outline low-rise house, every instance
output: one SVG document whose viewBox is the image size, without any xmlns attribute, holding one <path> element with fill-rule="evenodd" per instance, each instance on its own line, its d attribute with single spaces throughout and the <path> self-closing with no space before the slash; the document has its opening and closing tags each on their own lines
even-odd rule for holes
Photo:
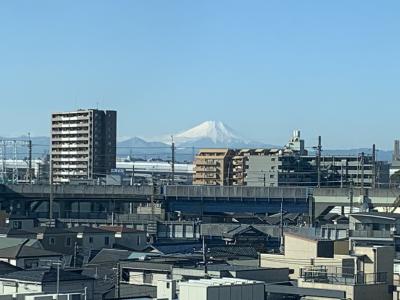
<svg viewBox="0 0 400 300">
<path fill-rule="evenodd" d="M 157 286 L 157 281 L 170 279 L 178 281 L 185 281 L 197 278 L 199 279 L 208 276 L 216 278 L 229 277 L 253 280 L 259 280 L 267 282 L 273 282 L 288 281 L 289 277 L 289 268 L 283 267 L 278 269 L 264 268 L 256 266 L 244 266 L 227 264 L 223 260 L 219 261 L 213 261 L 204 266 L 201 256 L 193 256 L 167 257 L 153 257 L 152 259 L 144 261 L 121 261 L 121 268 L 124 274 L 128 274 L 128 281 L 130 284 L 139 285 Z"/>
<path fill-rule="evenodd" d="M 269 242 L 271 238 L 268 234 L 256 228 L 251 225 L 248 226 L 241 226 L 227 232 L 223 234 L 225 242 L 229 245 L 246 245 L 246 246 L 250 245 L 260 251 L 267 250 Z"/>
<path fill-rule="evenodd" d="M 73 292 L 85 295 L 88 300 L 94 299 L 93 294 L 94 279 L 71 271 L 67 271 L 60 269 L 58 272 L 56 268 L 46 268 L 48 269 L 25 270 L 9 273 L 4 275 L 0 275 L 0 294 L 4 295 L 15 294 L 27 294 L 38 293 L 55 294 L 57 291 L 57 282 L 59 282 L 59 293 L 69 293 Z"/>
<path fill-rule="evenodd" d="M 10 229 L 18 229 L 22 230 L 29 229 L 39 226 L 40 223 L 38 219 L 36 218 L 25 216 L 12 216 L 14 215 L 10 216 L 6 219 L 6 223 Z"/>
<path fill-rule="evenodd" d="M 78 241 L 76 233 L 62 228 L 46 227 L 36 227 L 28 230 L 36 234 L 36 238 L 42 245 L 44 249 L 64 254 L 65 255 L 73 255 L 76 250 L 77 243 Z"/>
<path fill-rule="evenodd" d="M 99 250 L 106 248 L 112 248 L 115 243 L 115 234 L 114 232 L 94 227 L 84 226 L 77 227 L 72 227 L 68 229 L 70 231 L 76 234 L 77 241 L 79 248 L 84 251 Z"/>
<path fill-rule="evenodd" d="M 52 262 L 58 262 L 62 260 L 63 256 L 62 254 L 51 251 L 45 250 L 40 248 L 29 246 L 23 243 L 15 246 L 0 249 L 0 261 L 4 261 L 18 267 L 25 269 L 33 269 L 48 265 Z"/>
<path fill-rule="evenodd" d="M 138 230 L 122 226 L 101 226 L 100 229 L 108 231 L 114 233 L 114 248 L 121 248 L 128 249 L 136 251 L 140 251 L 148 247 L 147 240 L 147 235 L 145 231 Z"/>
<path fill-rule="evenodd" d="M 350 214 L 349 219 L 349 238 L 351 246 L 360 245 L 388 245 L 386 246 L 394 245 L 397 252 L 400 252 L 400 214 L 392 213 L 368 212 L 366 213 L 358 213 Z"/>
</svg>

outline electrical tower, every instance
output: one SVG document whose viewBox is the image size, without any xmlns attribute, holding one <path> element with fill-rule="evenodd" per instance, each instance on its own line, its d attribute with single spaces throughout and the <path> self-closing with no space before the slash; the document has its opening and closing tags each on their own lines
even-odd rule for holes
<svg viewBox="0 0 400 300">
<path fill-rule="evenodd" d="M 31 140 L 14 140 L 2 139 L 0 142 L 0 183 L 4 184 L 7 183 L 17 184 L 19 179 L 18 176 L 18 147 L 27 147 L 28 151 L 28 178 L 31 183 L 32 176 L 32 145 Z M 12 169 L 10 179 L 8 169 Z M 7 157 L 9 153 L 10 157 Z"/>
</svg>

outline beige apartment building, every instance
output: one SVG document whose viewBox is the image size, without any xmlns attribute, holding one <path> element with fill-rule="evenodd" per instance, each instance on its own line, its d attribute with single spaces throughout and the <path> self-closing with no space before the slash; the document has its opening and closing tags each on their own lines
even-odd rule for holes
<svg viewBox="0 0 400 300">
<path fill-rule="evenodd" d="M 235 151 L 231 149 L 201 149 L 196 156 L 194 164 L 195 164 L 195 174 L 193 180 L 193 184 L 198 185 L 232 185 L 233 172 L 233 168 L 232 159 L 235 154 Z"/>
<path fill-rule="evenodd" d="M 116 158 L 116 111 L 103 111 L 95 109 L 89 109 L 70 112 L 52 113 L 51 152 L 51 167 L 52 181 L 57 184 L 70 182 L 72 180 L 89 180 L 98 178 L 106 175 L 111 169 L 115 168 Z"/>
<path fill-rule="evenodd" d="M 396 294 L 392 292 L 393 276 L 394 246 L 356 246 L 349 250 L 349 240 L 333 241 L 294 234 L 286 233 L 284 241 L 284 254 L 260 254 L 260 267 L 278 268 L 287 267 L 292 270 L 291 279 L 297 282 L 297 287 L 306 291 L 320 290 L 327 291 L 334 291 L 342 295 L 338 297 L 329 297 L 329 299 L 368 300 L 379 300 L 399 299 L 393 298 Z M 319 299 L 324 300 L 328 298 L 317 296 L 307 296 L 301 299 L 315 300 Z M 305 291 L 304 295 L 309 294 Z"/>
</svg>

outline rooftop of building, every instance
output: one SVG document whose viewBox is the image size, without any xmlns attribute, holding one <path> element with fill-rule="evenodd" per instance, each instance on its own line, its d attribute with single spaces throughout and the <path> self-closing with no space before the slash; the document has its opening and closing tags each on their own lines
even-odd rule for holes
<svg viewBox="0 0 400 300">
<path fill-rule="evenodd" d="M 68 228 L 68 230 L 76 233 L 83 233 L 100 234 L 108 234 L 112 233 L 108 230 L 102 229 L 98 227 L 84 226 L 78 226 L 76 227 L 72 227 Z"/>
<path fill-rule="evenodd" d="M 352 217 L 356 217 L 354 218 L 361 217 L 369 217 L 382 218 L 395 220 L 400 219 L 400 214 L 394 213 L 376 212 L 360 212 L 356 213 L 353 213 L 348 216 Z"/>
<path fill-rule="evenodd" d="M 10 246 L 12 247 L 4 248 L 0 249 L 0 258 L 16 259 L 25 258 L 29 258 L 50 257 L 60 257 L 63 255 L 62 254 L 55 252 L 35 247 L 24 245 L 26 244 L 19 244 L 21 245 Z"/>
<path fill-rule="evenodd" d="M 57 235 L 58 234 L 62 235 L 69 234 L 73 234 L 75 233 L 65 228 L 51 227 L 41 226 L 39 227 L 34 227 L 25 231 L 31 232 L 39 234 L 53 234 Z"/>
<path fill-rule="evenodd" d="M 311 232 L 308 232 L 307 234 L 303 232 L 285 232 L 284 234 L 285 238 L 286 236 L 293 237 L 308 241 L 321 242 L 331 242 L 331 240 L 324 238 L 320 237 L 320 236 L 315 234 Z"/>
<path fill-rule="evenodd" d="M 221 286 L 228 285 L 226 286 L 239 285 L 244 285 L 265 284 L 262 282 L 256 281 L 243 279 L 233 278 L 214 278 L 210 279 L 190 280 L 189 281 L 180 283 L 181 286 L 201 286 L 205 287 L 216 286 Z"/>
<path fill-rule="evenodd" d="M 0 276 L 0 280 L 4 280 L 23 281 L 39 283 L 53 282 L 57 282 L 57 269 L 53 267 L 52 268 L 42 269 L 26 270 L 22 270 L 6 274 Z M 83 281 L 94 280 L 94 279 L 76 272 L 71 271 L 67 271 L 60 269 L 59 272 L 59 281 Z"/>
<path fill-rule="evenodd" d="M 133 228 L 129 228 L 124 226 L 100 226 L 99 229 L 100 229 L 117 233 L 146 233 L 146 232 L 142 230 L 138 230 Z"/>
<path fill-rule="evenodd" d="M 16 266 L 15 266 L 3 261 L 0 261 L 0 276 L 6 274 L 22 270 L 22 269 Z"/>
<path fill-rule="evenodd" d="M 2 237 L 1 239 L 0 237 L 0 249 L 2 249 L 20 245 L 32 246 L 37 243 L 38 243 L 38 240 L 35 239 L 19 238 Z"/>
<path fill-rule="evenodd" d="M 132 251 L 125 250 L 111 249 L 101 249 L 100 252 L 96 254 L 94 258 L 90 261 L 90 264 L 101 264 L 116 263 L 120 261 L 120 260 L 124 260 L 129 258 L 132 252 Z"/>
</svg>

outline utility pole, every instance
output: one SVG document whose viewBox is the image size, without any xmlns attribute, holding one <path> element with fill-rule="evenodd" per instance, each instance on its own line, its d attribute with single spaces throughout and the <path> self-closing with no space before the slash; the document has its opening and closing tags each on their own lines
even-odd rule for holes
<svg viewBox="0 0 400 300">
<path fill-rule="evenodd" d="M 372 166 L 373 170 L 372 181 L 372 187 L 375 188 L 376 188 L 376 146 L 377 145 L 373 144 L 372 149 Z"/>
<path fill-rule="evenodd" d="M 172 157 L 171 172 L 172 173 L 171 176 L 172 176 L 171 180 L 171 184 L 174 185 L 175 183 L 175 146 L 173 136 L 171 136 L 172 141 L 171 148 Z"/>
<path fill-rule="evenodd" d="M 0 149 L 1 167 L 1 183 L 5 184 L 6 182 L 6 160 L 5 162 L 6 156 L 6 146 L 5 141 L 2 141 Z"/>
<path fill-rule="evenodd" d="M 53 189 L 53 160 L 51 155 L 50 160 L 49 171 L 49 190 L 49 221 L 51 225 L 53 222 L 53 204 L 54 200 Z"/>
<path fill-rule="evenodd" d="M 74 247 L 74 268 L 76 268 L 77 253 L 77 246 L 78 248 L 77 242 L 75 242 Z"/>
<path fill-rule="evenodd" d="M 120 263 L 117 263 L 116 270 L 116 278 L 115 291 L 115 295 L 117 299 L 120 299 L 120 282 L 121 280 L 120 275 L 121 277 L 120 270 Z"/>
<path fill-rule="evenodd" d="M 280 253 L 283 254 L 284 252 L 284 235 L 283 218 L 283 199 L 281 199 L 280 216 Z"/>
<path fill-rule="evenodd" d="M 349 193 L 350 193 L 349 197 L 350 203 L 350 214 L 354 213 L 353 212 L 353 193 L 354 195 L 353 190 L 353 183 L 351 180 L 350 185 L 350 189 Z"/>
<path fill-rule="evenodd" d="M 321 140 L 321 136 L 318 137 L 317 155 L 317 187 L 320 188 L 321 186 L 321 155 L 322 147 Z"/>
<path fill-rule="evenodd" d="M 203 234 L 202 241 L 202 249 L 203 259 L 204 269 L 204 273 L 206 278 L 208 277 L 208 273 L 207 260 L 207 250 L 205 241 L 205 237 Z"/>
<path fill-rule="evenodd" d="M 364 159 L 365 155 L 363 151 L 361 154 L 361 193 L 363 197 L 364 195 L 364 162 L 365 164 Z"/>
<path fill-rule="evenodd" d="M 32 184 L 32 141 L 30 137 L 30 132 L 28 135 L 29 138 L 28 143 L 28 176 L 29 184 Z"/>
<path fill-rule="evenodd" d="M 134 183 L 135 179 L 134 181 L 135 177 L 135 169 L 134 162 L 132 162 L 132 171 L 131 182 L 131 186 L 133 186 L 135 182 Z"/>
<path fill-rule="evenodd" d="M 57 300 L 59 300 L 60 284 L 60 263 L 61 265 L 60 261 L 58 264 L 57 262 L 57 287 L 56 285 Z"/>
<path fill-rule="evenodd" d="M 17 142 L 15 139 L 13 142 L 13 161 L 14 159 L 13 166 L 13 171 L 12 182 L 13 184 L 17 184 L 18 182 L 18 165 L 17 159 L 18 161 L 17 150 Z"/>
<path fill-rule="evenodd" d="M 343 187 L 343 180 L 344 172 L 343 165 L 343 161 L 341 161 L 341 180 L 340 185 L 342 189 Z"/>
<path fill-rule="evenodd" d="M 231 168 L 231 164 L 229 160 L 228 165 L 227 176 L 226 185 L 229 186 L 230 186 L 230 178 L 231 174 L 230 170 Z"/>
</svg>

